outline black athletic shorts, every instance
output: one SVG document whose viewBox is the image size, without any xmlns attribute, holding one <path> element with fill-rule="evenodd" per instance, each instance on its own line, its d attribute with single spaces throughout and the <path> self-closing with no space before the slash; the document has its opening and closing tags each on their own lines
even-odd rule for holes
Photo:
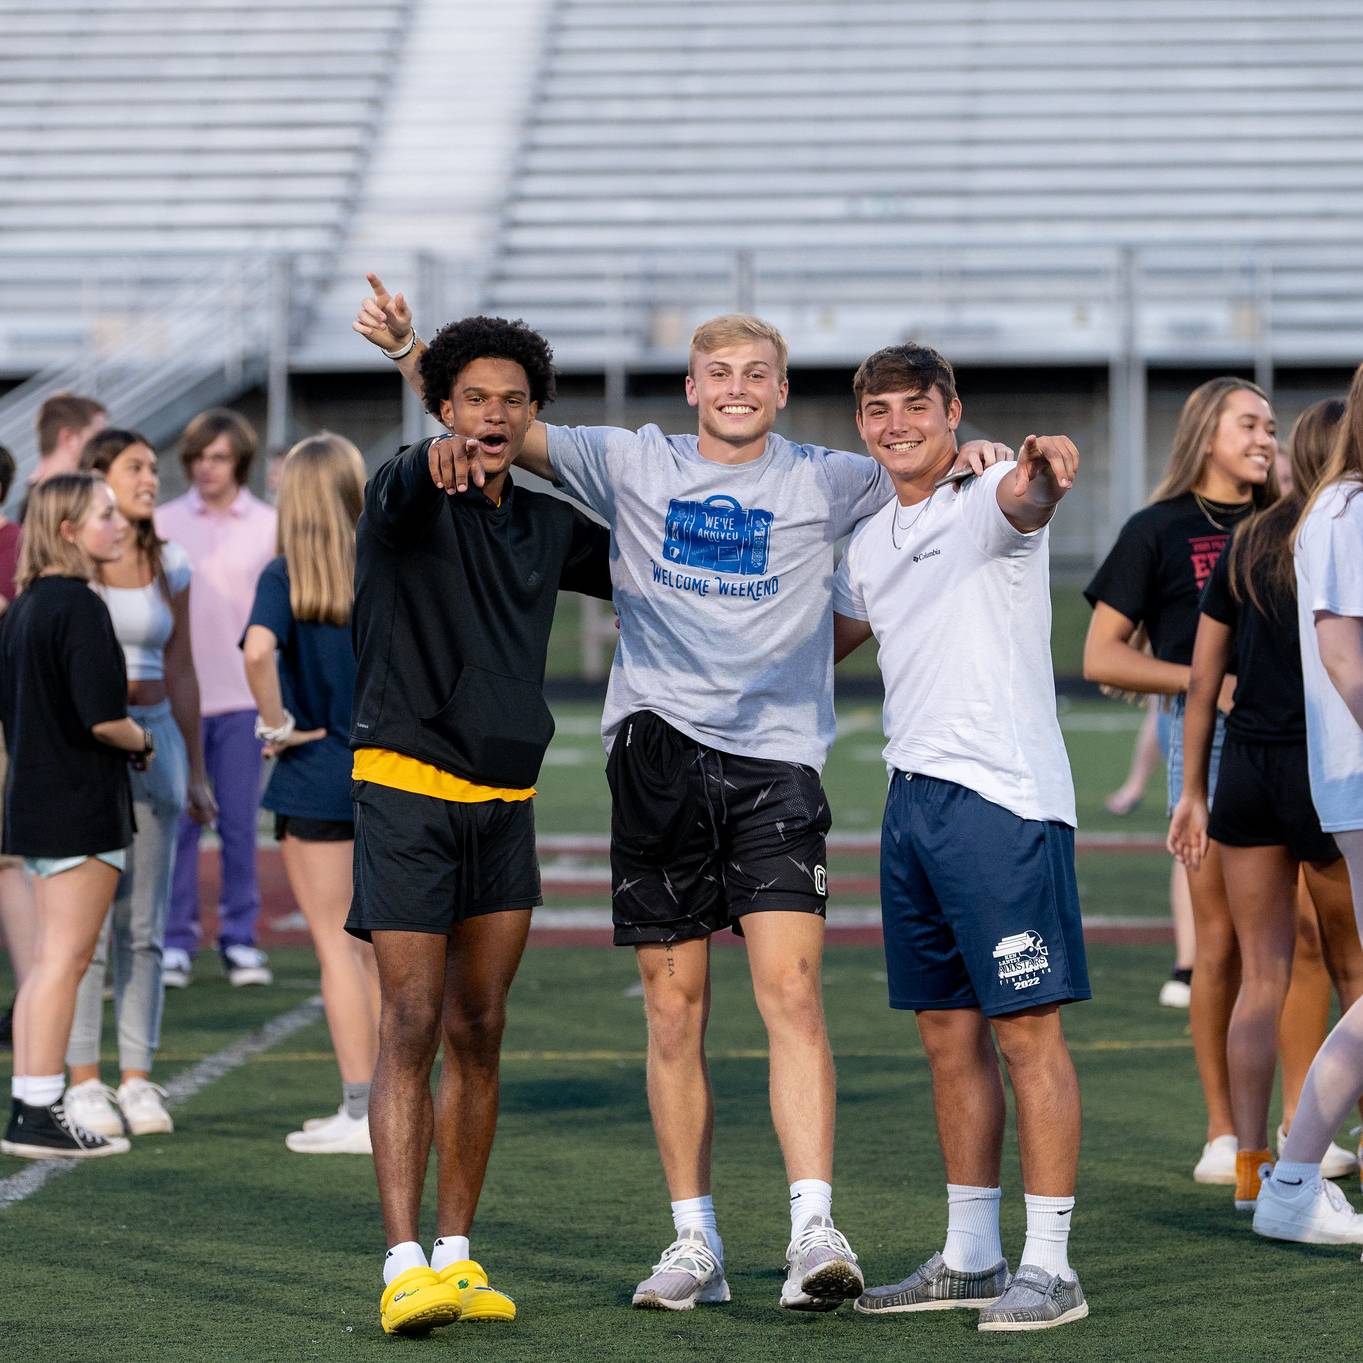
<svg viewBox="0 0 1363 1363">
<path fill-rule="evenodd" d="M 639 711 L 626 719 L 615 738 L 607 768 L 612 797 L 611 863 L 614 941 L 619 946 L 701 939 L 727 926 L 741 933 L 740 917 L 755 911 L 790 910 L 824 915 L 826 904 L 826 838 L 831 815 L 817 772 L 804 765 L 729 754 L 696 743 L 650 711 Z"/>
<path fill-rule="evenodd" d="M 1230 847 L 1284 846 L 1300 861 L 1321 864 L 1333 862 L 1341 855 L 1333 838 L 1322 830 L 1311 798 L 1306 743 L 1251 743 L 1227 735 L 1208 827 L 1208 837 Z"/>
<path fill-rule="evenodd" d="M 286 836 L 299 841 L 314 842 L 342 842 L 354 840 L 354 824 L 352 820 L 315 819 L 275 813 L 274 836 L 277 841 L 282 841 Z"/>
<path fill-rule="evenodd" d="M 367 941 L 374 931 L 391 930 L 445 934 L 465 919 L 506 910 L 532 907 L 542 903 L 532 801 L 460 803 L 402 791 L 369 782 L 354 782 L 352 789 L 355 824 L 353 899 L 345 930 Z"/>
</svg>

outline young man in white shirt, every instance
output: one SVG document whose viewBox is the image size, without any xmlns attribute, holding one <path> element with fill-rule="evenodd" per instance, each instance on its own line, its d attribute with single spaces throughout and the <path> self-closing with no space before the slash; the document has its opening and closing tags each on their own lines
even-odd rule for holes
<svg viewBox="0 0 1363 1363">
<path fill-rule="evenodd" d="M 885 684 L 885 757 L 891 776 L 882 836 L 881 895 L 891 1007 L 914 1010 L 933 1076 L 934 1102 L 948 1176 L 949 1227 L 945 1247 L 899 1284 L 868 1290 L 855 1305 L 864 1314 L 886 1314 L 955 1306 L 981 1308 L 980 1330 L 1041 1330 L 1084 1317 L 1089 1309 L 1066 1254 L 1080 1135 L 1079 1087 L 1061 1028 L 1059 1005 L 1090 997 L 1074 871 L 1072 780 L 1056 714 L 1050 647 L 1047 523 L 1076 476 L 1078 453 L 1066 436 L 1028 437 L 1016 462 L 1000 463 L 954 488 L 941 482 L 954 465 L 961 409 L 950 364 L 930 348 L 899 344 L 871 355 L 854 378 L 857 425 L 868 450 L 892 478 L 897 497 L 856 529 L 834 581 L 835 655 L 839 660 L 874 634 Z M 999 1240 L 1000 1166 L 1005 1104 L 994 1039 L 1007 1063 L 1015 1097 L 1029 1232 L 1019 1268 L 1010 1279 Z"/>
</svg>

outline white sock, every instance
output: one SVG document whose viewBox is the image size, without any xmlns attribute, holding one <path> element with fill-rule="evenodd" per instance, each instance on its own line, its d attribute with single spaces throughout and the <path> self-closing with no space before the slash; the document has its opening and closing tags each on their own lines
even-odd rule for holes
<svg viewBox="0 0 1363 1363">
<path fill-rule="evenodd" d="M 790 1184 L 790 1209 L 792 1233 L 792 1239 L 811 1217 L 819 1215 L 831 1218 L 831 1185 L 827 1182 L 815 1179 L 801 1179 Z"/>
<path fill-rule="evenodd" d="M 11 1080 L 11 1088 L 12 1098 L 16 1099 L 22 1102 L 27 1102 L 27 1085 L 28 1081 L 26 1077 L 14 1075 Z"/>
<path fill-rule="evenodd" d="M 1294 1186 L 1299 1183 L 1308 1184 L 1320 1181 L 1320 1163 L 1294 1162 L 1279 1160 L 1274 1166 L 1272 1176 L 1275 1182 L 1285 1186 Z"/>
<path fill-rule="evenodd" d="M 1076 1276 L 1070 1267 L 1067 1255 L 1067 1245 L 1075 1202 L 1074 1197 L 1046 1197 L 1027 1194 L 1025 1198 L 1027 1221 L 1027 1233 L 1021 1263 L 1037 1267 L 1070 1281 Z"/>
<path fill-rule="evenodd" d="M 383 1279 L 386 1286 L 402 1273 L 414 1267 L 427 1266 L 426 1254 L 417 1241 L 406 1241 L 391 1247 L 386 1254 L 383 1266 Z"/>
<path fill-rule="evenodd" d="M 25 1082 L 27 1095 L 24 1101 L 32 1106 L 47 1107 L 60 1101 L 66 1088 L 65 1076 L 61 1073 L 50 1076 L 28 1076 Z"/>
<path fill-rule="evenodd" d="M 993 1268 L 1003 1259 L 999 1226 L 1001 1189 L 948 1184 L 948 1229 L 942 1255 L 947 1267 L 959 1272 L 978 1273 Z"/>
<path fill-rule="evenodd" d="M 671 1208 L 675 1232 L 679 1236 L 686 1230 L 698 1230 L 703 1233 L 709 1246 L 719 1259 L 723 1261 L 723 1244 L 718 1234 L 712 1194 L 707 1194 L 696 1198 L 672 1201 Z"/>
<path fill-rule="evenodd" d="M 471 1259 L 469 1238 L 465 1236 L 446 1236 L 435 1239 L 430 1260 L 430 1267 L 438 1272 L 453 1263 L 462 1262 Z"/>
</svg>

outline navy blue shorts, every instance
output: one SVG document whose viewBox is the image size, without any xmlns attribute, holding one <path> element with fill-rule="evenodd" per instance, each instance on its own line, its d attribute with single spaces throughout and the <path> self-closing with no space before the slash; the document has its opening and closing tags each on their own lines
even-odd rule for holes
<svg viewBox="0 0 1363 1363">
<path fill-rule="evenodd" d="M 890 1007 L 915 1011 L 978 1008 L 987 1016 L 1001 1016 L 1043 1004 L 1084 1000 L 1091 997 L 1075 875 L 1073 829 L 1059 823 L 1022 819 L 953 781 L 895 771 L 888 792 L 881 842 L 881 897 Z"/>
</svg>

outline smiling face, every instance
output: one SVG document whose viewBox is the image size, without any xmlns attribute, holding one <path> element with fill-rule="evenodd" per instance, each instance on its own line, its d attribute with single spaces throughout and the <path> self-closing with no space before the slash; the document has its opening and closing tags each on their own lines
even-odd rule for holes
<svg viewBox="0 0 1363 1363">
<path fill-rule="evenodd" d="M 960 421 L 962 408 L 958 398 L 946 401 L 940 389 L 935 384 L 926 391 L 907 391 L 863 394 L 856 415 L 857 426 L 868 452 L 896 479 L 912 483 L 921 483 L 933 481 L 954 460 L 956 449 L 955 433 Z"/>
<path fill-rule="evenodd" d="M 129 524 L 118 508 L 113 491 L 107 483 L 100 481 L 94 489 L 89 508 L 79 523 L 73 525 L 70 521 L 63 521 L 60 528 L 61 536 L 75 544 L 96 564 L 111 563 L 122 557 L 126 545 Z"/>
<path fill-rule="evenodd" d="M 1200 483 L 1211 477 L 1218 485 L 1259 486 L 1267 482 L 1278 452 L 1276 425 L 1271 407 L 1263 397 L 1250 389 L 1237 389 L 1227 396 L 1214 429 Z"/>
<path fill-rule="evenodd" d="M 151 519 L 155 508 L 159 487 L 157 454 L 144 444 L 135 442 L 114 458 L 105 474 L 108 485 L 112 490 L 120 512 L 129 522 L 141 522 Z"/>
<path fill-rule="evenodd" d="M 537 416 L 538 404 L 531 399 L 529 379 L 521 363 L 501 358 L 481 357 L 466 364 L 454 378 L 450 394 L 440 405 L 440 421 L 454 434 L 475 439 L 479 444 L 484 472 L 488 479 L 504 473 L 519 454 L 530 426 Z"/>
<path fill-rule="evenodd" d="M 693 352 L 685 387 L 688 405 L 697 408 L 701 433 L 727 446 L 740 447 L 764 440 L 775 424 L 777 413 L 785 407 L 788 396 L 788 382 L 782 377 L 779 357 L 774 343 L 757 339 L 707 352 Z"/>
</svg>

